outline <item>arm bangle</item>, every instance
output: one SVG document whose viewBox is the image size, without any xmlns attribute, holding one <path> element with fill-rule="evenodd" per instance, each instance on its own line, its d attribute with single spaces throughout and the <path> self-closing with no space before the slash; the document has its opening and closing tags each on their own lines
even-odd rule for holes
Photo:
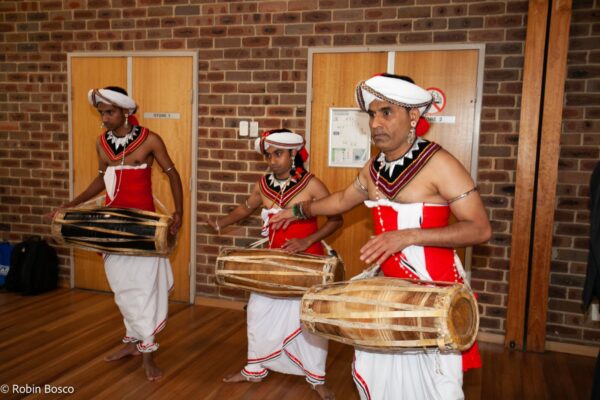
<svg viewBox="0 0 600 400">
<path fill-rule="evenodd" d="M 473 192 L 478 191 L 478 187 L 476 186 L 471 189 L 451 199 L 447 202 L 447 204 L 451 204 L 466 197 Z"/>
<path fill-rule="evenodd" d="M 162 171 L 165 173 L 168 173 L 169 172 L 175 168 L 175 165 L 173 165 L 168 168 Z"/>
<path fill-rule="evenodd" d="M 354 186 L 361 192 L 365 194 L 368 194 L 368 190 L 360 181 L 359 175 L 357 175 L 355 180 L 354 182 Z"/>
<path fill-rule="evenodd" d="M 312 215 L 311 210 L 312 201 L 311 200 L 307 200 L 301 203 L 302 207 L 304 219 L 309 219 L 313 217 L 313 213 Z"/>
</svg>

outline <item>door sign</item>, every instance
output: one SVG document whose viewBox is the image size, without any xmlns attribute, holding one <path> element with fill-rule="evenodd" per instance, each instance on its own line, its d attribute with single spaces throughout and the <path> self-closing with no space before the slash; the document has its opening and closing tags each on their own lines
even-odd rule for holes
<svg viewBox="0 0 600 400">
<path fill-rule="evenodd" d="M 432 94 L 433 98 L 433 103 L 428 112 L 429 114 L 433 114 L 441 112 L 445 107 L 447 102 L 445 93 L 441 89 L 433 87 L 425 89 Z"/>
</svg>

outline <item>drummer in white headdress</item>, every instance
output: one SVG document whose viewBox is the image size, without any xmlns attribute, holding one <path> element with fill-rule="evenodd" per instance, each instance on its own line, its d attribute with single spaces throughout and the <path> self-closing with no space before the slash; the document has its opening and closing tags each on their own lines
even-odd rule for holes
<svg viewBox="0 0 600 400">
<path fill-rule="evenodd" d="M 106 205 L 111 207 L 130 208 L 154 211 L 154 205 L 151 181 L 151 167 L 155 160 L 168 176 L 176 210 L 173 214 L 173 222 L 170 228 L 172 235 L 176 233 L 182 221 L 182 189 L 180 177 L 162 139 L 155 133 L 139 125 L 134 115 L 137 105 L 124 89 L 117 87 L 89 90 L 88 100 L 99 112 L 105 132 L 97 138 L 96 147 L 99 164 L 98 175 L 83 192 L 61 207 L 72 207 L 90 200 L 106 189 Z M 125 334 L 122 340 L 125 346 L 104 359 L 110 361 L 141 353 L 146 376 L 150 381 L 162 377 L 162 372 L 155 364 L 152 353 L 159 348 L 154 336 L 166 325 L 168 306 L 168 296 L 173 284 L 173 276 L 169 259 L 163 257 L 133 256 L 106 254 L 104 258 L 106 276 L 124 320 Z"/>
<path fill-rule="evenodd" d="M 269 248 L 282 248 L 291 252 L 302 252 L 323 255 L 324 251 L 321 240 L 331 234 L 343 224 L 340 216 L 332 216 L 319 228 L 316 218 L 296 221 L 288 226 L 275 230 L 269 227 L 269 218 L 283 209 L 290 208 L 302 201 L 311 201 L 325 197 L 330 193 L 321 181 L 303 167 L 308 155 L 305 148 L 303 137 L 287 129 L 266 131 L 255 142 L 255 150 L 264 155 L 272 170 L 256 183 L 249 197 L 228 215 L 215 220 L 207 219 L 208 223 L 219 233 L 225 227 L 248 217 L 262 205 L 263 235 L 268 238 Z M 327 351 L 327 341 L 304 330 L 301 326 L 299 316 L 300 298 L 279 298 L 251 293 L 247 308 L 248 350 L 248 364 L 240 371 L 225 378 L 225 382 L 260 381 L 267 376 L 269 370 L 304 376 L 323 399 L 334 399 L 333 393 L 325 386 L 325 366 Z"/>
<path fill-rule="evenodd" d="M 295 213 L 287 210 L 271 218 L 274 228 L 302 216 L 329 215 L 342 213 L 361 203 L 372 209 L 375 234 L 361 249 L 361 260 L 377 267 L 368 272 L 375 273 L 380 269 L 384 276 L 433 281 L 463 282 L 464 272 L 453 248 L 479 244 L 489 239 L 491 232 L 489 221 L 473 180 L 460 162 L 438 145 L 422 138 L 429 126 L 423 116 L 432 102 L 432 95 L 412 82 L 411 78 L 388 74 L 380 74 L 358 84 L 356 92 L 357 103 L 362 110 L 368 113 L 372 140 L 380 152 L 366 164 L 353 182 L 346 189 L 309 205 L 300 204 Z M 399 353 L 380 353 L 356 348 L 353 375 L 362 399 L 464 399 L 462 388 L 463 370 L 480 367 L 481 363 L 478 350 L 475 346 L 463 354 L 433 350 L 418 350 Z M 456 223 L 449 225 L 450 214 L 455 216 Z M 366 272 L 358 277 L 367 277 Z"/>
</svg>

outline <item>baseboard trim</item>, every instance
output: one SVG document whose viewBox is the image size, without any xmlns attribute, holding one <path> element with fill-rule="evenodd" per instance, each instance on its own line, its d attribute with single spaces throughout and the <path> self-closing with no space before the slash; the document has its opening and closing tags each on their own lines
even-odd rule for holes
<svg viewBox="0 0 600 400">
<path fill-rule="evenodd" d="M 597 357 L 599 350 L 597 346 L 592 346 L 575 344 L 559 342 L 546 341 L 545 346 L 545 350 L 551 351 L 571 354 L 592 357 Z"/>
<path fill-rule="evenodd" d="M 500 344 L 504 344 L 505 339 L 505 335 L 485 332 L 479 332 L 477 335 L 477 341 L 487 343 Z"/>
</svg>

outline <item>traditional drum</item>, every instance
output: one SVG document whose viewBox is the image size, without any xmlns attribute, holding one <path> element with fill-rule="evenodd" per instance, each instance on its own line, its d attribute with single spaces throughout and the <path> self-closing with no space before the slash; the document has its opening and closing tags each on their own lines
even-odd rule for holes
<svg viewBox="0 0 600 400">
<path fill-rule="evenodd" d="M 402 279 L 378 277 L 313 287 L 302 296 L 300 321 L 312 332 L 331 339 L 358 347 L 387 352 L 392 352 L 408 348 L 435 347 L 445 350 L 464 350 L 469 348 L 475 340 L 478 329 L 479 319 L 477 303 L 470 290 L 463 285 L 438 282 L 411 281 Z"/>
<path fill-rule="evenodd" d="M 285 297 L 299 297 L 309 288 L 315 285 L 336 282 L 344 279 L 344 268 L 340 259 L 335 256 L 321 256 L 303 253 L 293 254 L 277 249 L 254 249 L 224 248 L 217 259 L 216 268 L 216 278 L 218 284 L 271 295 Z"/>
<path fill-rule="evenodd" d="M 56 213 L 53 219 L 51 228 L 53 237 L 61 244 L 66 244 L 74 247 L 106 253 L 145 256 L 168 255 L 175 245 L 176 237 L 167 231 L 172 217 L 153 212 L 135 209 L 127 209 L 104 207 L 94 208 L 76 208 L 61 210 Z"/>
</svg>

